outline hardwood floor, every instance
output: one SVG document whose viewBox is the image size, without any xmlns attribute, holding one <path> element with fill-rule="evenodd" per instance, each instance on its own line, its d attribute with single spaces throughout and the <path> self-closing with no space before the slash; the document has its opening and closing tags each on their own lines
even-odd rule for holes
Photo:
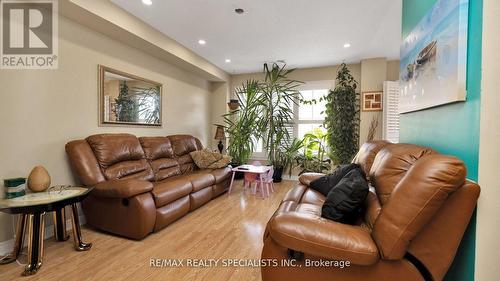
<svg viewBox="0 0 500 281">
<path fill-rule="evenodd" d="M 99 232 L 84 226 L 82 232 L 84 240 L 94 244 L 89 252 L 77 252 L 73 249 L 72 238 L 65 242 L 56 242 L 52 239 L 46 240 L 43 264 L 39 272 L 32 277 L 20 277 L 24 268 L 16 263 L 0 266 L 0 280 L 85 280 L 257 280 L 261 280 L 259 267 L 221 267 L 223 259 L 235 259 L 252 260 L 259 259 L 263 243 L 262 238 L 267 222 L 279 205 L 287 190 L 296 185 L 296 181 L 285 181 L 275 185 L 276 190 L 267 200 L 256 197 L 247 192 L 242 193 L 242 181 L 236 181 L 231 195 L 224 194 L 184 217 L 157 233 L 153 233 L 141 241 L 134 241 Z M 184 267 L 150 267 L 151 259 L 184 259 Z M 200 268 L 187 267 L 187 259 L 212 259 L 219 260 L 219 266 Z M 23 263 L 27 262 L 24 254 L 19 260 Z"/>
</svg>

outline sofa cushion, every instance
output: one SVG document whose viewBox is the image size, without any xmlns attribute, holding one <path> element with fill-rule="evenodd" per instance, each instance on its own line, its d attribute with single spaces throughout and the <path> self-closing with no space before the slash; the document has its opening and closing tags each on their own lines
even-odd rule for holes
<svg viewBox="0 0 500 281">
<path fill-rule="evenodd" d="M 106 180 L 99 165 L 92 149 L 86 140 L 75 140 L 67 143 L 65 148 L 74 172 L 75 172 L 83 185 L 87 186 L 92 186 L 98 183 Z"/>
<path fill-rule="evenodd" d="M 364 219 L 364 223 L 366 224 L 369 229 L 373 229 L 373 227 L 380 213 L 381 209 L 381 205 L 377 196 L 375 190 L 372 186 L 369 186 L 369 191 L 367 195 L 367 197 L 364 203 L 364 208 L 365 212 Z"/>
<path fill-rule="evenodd" d="M 180 156 L 187 155 L 191 152 L 197 150 L 201 150 L 202 146 L 198 139 L 192 136 L 188 135 L 171 135 L 173 136 L 168 136 L 168 138 L 171 142 L 174 154 L 177 156 Z"/>
<path fill-rule="evenodd" d="M 177 158 L 177 160 L 180 166 L 180 170 L 182 174 L 191 172 L 195 170 L 196 166 L 193 160 L 189 154 L 190 152 L 203 149 L 203 148 L 199 140 L 192 136 L 188 135 L 173 135 L 168 137 L 169 141 L 170 140 L 174 154 Z"/>
<path fill-rule="evenodd" d="M 380 258 L 379 253 L 376 245 L 372 239 L 369 232 L 360 227 L 343 224 L 320 218 L 315 214 L 299 212 L 289 212 L 278 214 L 269 220 L 268 230 L 271 238 L 284 248 L 296 250 L 313 256 L 335 260 L 345 260 L 350 262 L 355 265 L 374 265 Z"/>
<path fill-rule="evenodd" d="M 212 187 L 212 197 L 214 198 L 220 195 L 226 191 L 228 190 L 230 182 L 229 183 L 229 180 L 226 181 L 214 184 Z"/>
<path fill-rule="evenodd" d="M 139 140 L 144 150 L 146 156 L 149 160 L 153 160 L 163 158 L 174 158 L 174 154 L 170 140 L 166 137 L 140 137 Z"/>
<path fill-rule="evenodd" d="M 146 157 L 150 162 L 153 171 L 155 175 L 155 181 L 159 181 L 176 175 L 180 175 L 181 173 L 180 167 L 178 162 L 174 155 L 174 154 L 170 140 L 166 137 L 140 137 L 139 140 L 144 150 Z"/>
<path fill-rule="evenodd" d="M 323 173 L 315 173 L 311 172 L 309 173 L 304 173 L 299 176 L 299 182 L 304 185 L 309 186 L 311 182 L 315 180 L 324 176 L 326 175 Z"/>
<path fill-rule="evenodd" d="M 322 209 L 320 205 L 306 203 L 302 203 L 297 205 L 295 211 L 301 213 L 305 213 L 315 215 L 319 217 L 321 216 Z"/>
<path fill-rule="evenodd" d="M 126 134 L 99 134 L 90 136 L 86 139 L 93 151 L 99 165 L 103 173 L 107 180 L 122 179 L 130 179 L 153 180 L 154 176 L 153 172 L 148 162 L 146 161 L 144 152 L 139 141 L 134 135 Z"/>
<path fill-rule="evenodd" d="M 207 149 L 202 149 L 204 150 L 199 150 L 190 152 L 189 154 L 195 163 L 198 168 L 203 169 L 216 169 L 226 167 L 230 162 L 232 158 L 230 156 L 221 154 L 217 152 L 213 152 Z"/>
<path fill-rule="evenodd" d="M 430 148 L 418 146 L 410 144 L 390 144 L 381 149 L 376 156 L 370 171 L 370 182 L 375 188 L 381 204 L 384 205 L 388 200 L 396 186 L 407 173 L 413 164 L 426 155 L 435 154 L 436 152 Z"/>
<path fill-rule="evenodd" d="M 349 172 L 354 169 L 360 169 L 359 165 L 352 163 L 344 165 L 338 166 L 333 172 L 329 174 L 314 180 L 310 182 L 309 187 L 319 192 L 325 196 L 327 196 L 331 189 L 336 186 L 345 175 Z"/>
<path fill-rule="evenodd" d="M 174 176 L 176 177 L 169 178 L 159 182 L 155 182 L 152 192 L 156 207 L 161 207 L 191 193 L 193 189 L 191 182 L 182 176 Z"/>
<path fill-rule="evenodd" d="M 301 203 L 305 203 L 317 205 L 322 206 L 324 202 L 326 199 L 326 197 L 317 191 L 314 190 L 310 188 L 306 188 L 303 193 L 301 198 L 299 202 Z"/>
<path fill-rule="evenodd" d="M 212 199 L 212 187 L 208 187 L 192 193 L 189 195 L 190 201 L 190 209 L 191 211 L 196 209 L 200 207 L 208 202 Z"/>
<path fill-rule="evenodd" d="M 284 202 L 287 201 L 299 202 L 301 199 L 304 193 L 309 189 L 307 186 L 303 185 L 299 185 L 289 190 L 285 195 L 285 196 L 282 201 Z M 322 194 L 317 193 L 320 195 Z"/>
<path fill-rule="evenodd" d="M 353 223 L 359 216 L 359 209 L 366 199 L 368 192 L 368 184 L 365 176 L 361 169 L 353 169 L 345 175 L 335 187 L 330 191 L 322 208 L 322 212 L 321 216 L 338 222 L 347 223 Z"/>
<path fill-rule="evenodd" d="M 152 160 L 150 163 L 152 168 L 155 173 L 155 180 L 158 181 L 181 174 L 181 172 L 180 167 L 178 163 L 175 159 L 163 158 L 159 158 L 161 159 Z"/>
<path fill-rule="evenodd" d="M 110 198 L 129 198 L 135 196 L 139 194 L 150 192 L 153 188 L 153 184 L 149 181 L 145 181 L 132 179 L 133 180 L 114 180 L 106 181 L 96 184 L 91 192 L 94 196 Z"/>
<path fill-rule="evenodd" d="M 197 191 L 215 184 L 215 177 L 209 172 L 212 170 L 198 170 L 193 172 L 192 172 L 179 176 L 181 178 L 188 181 L 192 184 L 193 188 L 193 192 Z"/>
<path fill-rule="evenodd" d="M 395 188 L 386 204 L 382 208 L 380 213 L 374 224 L 372 235 L 378 245 L 383 258 L 391 260 L 401 259 L 405 254 L 410 243 L 417 235 L 431 220 L 443 204 L 447 200 L 449 195 L 463 185 L 466 179 L 466 169 L 464 163 L 455 157 L 434 154 L 421 157 L 409 170 Z"/>
<path fill-rule="evenodd" d="M 101 168 L 105 169 L 116 163 L 124 161 L 137 160 L 144 159 L 145 157 L 144 152 L 138 140 L 134 135 L 126 134 L 98 134 L 87 137 L 87 141 L 91 147 L 98 162 Z"/>
<path fill-rule="evenodd" d="M 154 231 L 160 230 L 188 213 L 190 209 L 190 199 L 188 195 L 174 201 L 156 209 L 156 222 L 154 227 Z"/>
<path fill-rule="evenodd" d="M 146 159 L 141 159 L 139 160 L 129 161 L 125 161 L 117 163 L 103 170 L 104 175 L 108 180 L 121 179 L 133 179 L 144 180 L 148 181 L 153 179 L 154 175 L 152 170 Z"/>
<path fill-rule="evenodd" d="M 363 144 L 354 158 L 352 162 L 360 165 L 363 169 L 365 173 L 369 178 L 370 175 L 370 171 L 377 153 L 384 147 L 390 144 L 389 142 L 385 141 L 370 141 Z"/>
<path fill-rule="evenodd" d="M 182 174 L 189 173 L 194 171 L 198 168 L 197 167 L 189 154 L 184 155 L 180 156 L 177 159 L 181 173 Z"/>
<path fill-rule="evenodd" d="M 215 177 L 215 181 L 216 183 L 220 183 L 230 178 L 232 174 L 231 172 L 231 168 L 227 167 L 224 167 L 224 168 L 215 169 L 210 171 L 211 174 Z"/>
</svg>

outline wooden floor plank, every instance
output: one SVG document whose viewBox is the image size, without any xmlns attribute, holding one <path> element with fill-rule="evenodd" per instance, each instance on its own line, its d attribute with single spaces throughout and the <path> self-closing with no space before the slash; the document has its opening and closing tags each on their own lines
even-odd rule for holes
<svg viewBox="0 0 500 281">
<path fill-rule="evenodd" d="M 243 190 L 242 181 L 236 181 L 231 195 L 224 194 L 198 209 L 157 233 L 153 233 L 141 241 L 135 241 L 103 233 L 88 227 L 82 227 L 83 240 L 94 243 L 92 249 L 86 253 L 73 251 L 71 239 L 65 242 L 56 242 L 52 239 L 46 240 L 43 266 L 36 275 L 29 277 L 21 277 L 23 267 L 15 263 L 0 266 L 0 280 L 129 280 L 261 280 L 259 267 L 225 267 L 189 268 L 185 266 L 178 268 L 150 268 L 150 258 L 169 259 L 259 259 L 262 247 L 262 238 L 267 222 L 279 205 L 287 190 L 296 185 L 295 181 L 285 181 L 275 185 L 276 191 L 267 199 L 258 198 Z M 27 257 L 21 256 L 20 261 L 25 262 Z"/>
</svg>

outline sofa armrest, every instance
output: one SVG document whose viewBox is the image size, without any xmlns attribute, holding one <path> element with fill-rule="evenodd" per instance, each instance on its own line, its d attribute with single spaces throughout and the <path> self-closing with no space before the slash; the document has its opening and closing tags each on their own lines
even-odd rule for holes
<svg viewBox="0 0 500 281">
<path fill-rule="evenodd" d="M 95 185 L 92 191 L 92 194 L 99 197 L 114 198 L 129 198 L 143 193 L 150 192 L 153 188 L 153 184 L 148 181 L 133 179 L 128 179 L 126 180 L 111 180 L 99 183 Z"/>
<path fill-rule="evenodd" d="M 305 184 L 303 185 L 309 186 L 311 182 L 315 180 L 324 176 L 326 175 L 322 173 L 305 173 L 301 175 L 300 175 L 299 179 L 300 183 Z"/>
<path fill-rule="evenodd" d="M 272 239 L 283 247 L 305 253 L 313 256 L 335 260 L 344 260 L 356 265 L 371 265 L 376 263 L 379 259 L 379 251 L 369 232 L 357 226 L 348 225 L 321 218 L 314 215 L 294 212 L 289 212 L 276 215 L 270 223 L 269 232 Z"/>
</svg>

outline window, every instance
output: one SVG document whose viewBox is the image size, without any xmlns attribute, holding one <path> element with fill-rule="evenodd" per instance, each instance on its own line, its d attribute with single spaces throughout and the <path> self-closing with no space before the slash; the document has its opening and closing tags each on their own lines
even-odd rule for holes
<svg viewBox="0 0 500 281">
<path fill-rule="evenodd" d="M 261 138 L 257 140 L 257 139 L 253 137 L 254 142 L 255 146 L 254 144 L 253 158 L 266 158 L 267 156 L 264 150 L 263 145 L 263 139 Z"/>
<path fill-rule="evenodd" d="M 300 91 L 304 100 L 316 100 L 316 103 L 310 104 L 300 104 L 296 105 L 296 109 L 295 124 L 294 136 L 299 139 L 303 138 L 305 134 L 310 133 L 313 129 L 317 128 L 321 128 L 325 130 L 322 126 L 325 116 L 324 112 L 326 107 L 325 101 L 320 101 L 320 99 L 328 94 L 329 89 L 317 89 L 315 90 L 306 90 Z"/>
<path fill-rule="evenodd" d="M 267 152 L 264 147 L 264 141 L 262 138 L 258 140 L 254 138 L 254 144 L 255 144 L 253 153 L 252 154 L 252 158 L 257 159 L 267 159 L 268 155 Z M 292 140 L 295 136 L 294 131 L 294 121 L 293 119 L 291 123 L 285 125 L 288 131 L 291 138 Z M 281 100 L 280 103 L 283 106 L 291 107 L 293 112 L 294 118 L 295 120 L 296 109 L 291 101 L 289 102 L 290 104 L 286 101 Z"/>
<path fill-rule="evenodd" d="M 318 84 L 311 83 L 308 88 L 300 91 L 301 95 L 304 100 L 316 100 L 316 103 L 309 105 L 300 103 L 293 105 L 294 123 L 290 124 L 289 131 L 292 138 L 302 139 L 306 133 L 311 133 L 314 129 L 319 128 L 324 131 L 326 131 L 323 127 L 323 122 L 325 118 L 325 113 L 326 105 L 325 101 L 320 101 L 320 98 L 326 96 L 329 92 L 331 81 L 317 81 L 320 83 Z M 258 159 L 263 159 L 267 158 L 267 153 L 264 148 L 262 139 L 255 142 L 254 152 L 251 158 Z"/>
</svg>

